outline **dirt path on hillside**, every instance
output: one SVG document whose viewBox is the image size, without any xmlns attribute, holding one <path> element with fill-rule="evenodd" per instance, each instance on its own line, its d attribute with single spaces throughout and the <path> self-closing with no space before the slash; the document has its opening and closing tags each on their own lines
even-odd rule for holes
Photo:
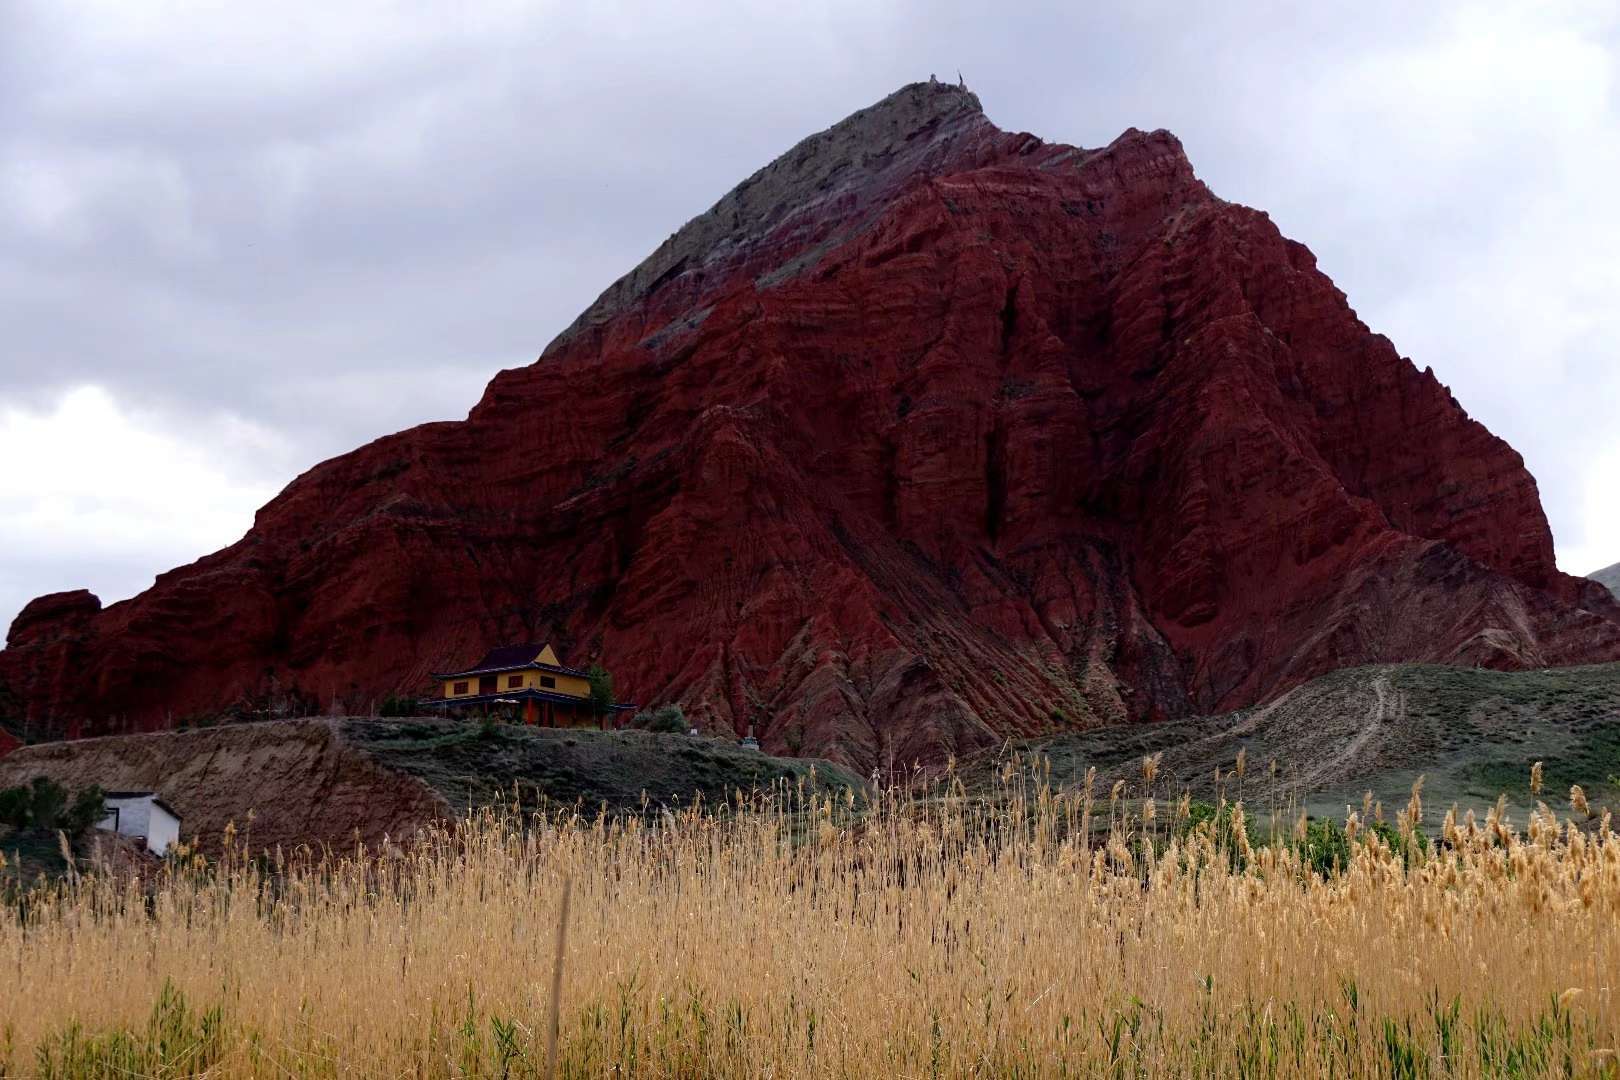
<svg viewBox="0 0 1620 1080">
<path fill-rule="evenodd" d="M 1301 687 L 1294 687 L 1269 703 L 1255 710 L 1225 732 L 1211 737 L 1218 738 L 1239 737 L 1253 735 L 1272 715 L 1291 701 Z"/>
<path fill-rule="evenodd" d="M 1334 755 L 1312 766 L 1300 779 L 1301 784 L 1307 789 L 1336 778 L 1335 774 L 1355 761 L 1367 746 L 1387 725 L 1403 721 L 1406 716 L 1406 693 L 1395 688 L 1387 674 L 1374 676 L 1371 686 L 1374 694 L 1374 700 L 1366 711 L 1362 725 L 1352 738 Z"/>
</svg>

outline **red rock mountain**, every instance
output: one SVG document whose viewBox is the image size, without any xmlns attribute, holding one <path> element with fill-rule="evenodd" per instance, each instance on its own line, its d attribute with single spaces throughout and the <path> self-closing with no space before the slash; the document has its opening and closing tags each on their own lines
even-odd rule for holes
<svg viewBox="0 0 1620 1080">
<path fill-rule="evenodd" d="M 1305 247 L 1283 237 L 1264 213 L 1218 199 L 1199 180 L 1172 134 L 1129 130 L 1104 149 L 1082 149 L 998 130 L 964 89 L 916 83 L 800 144 L 737 187 L 609 289 L 529 367 L 499 373 L 465 421 L 421 425 L 320 465 L 288 485 L 238 544 L 160 577 L 147 593 L 104 609 L 86 592 L 36 599 L 12 625 L 0 675 L 34 727 L 91 731 L 151 726 L 287 688 L 352 709 L 510 640 L 554 640 L 570 664 L 604 660 L 625 697 L 682 703 L 710 726 L 757 727 L 768 750 L 825 754 L 860 767 L 925 759 L 1059 726 L 1169 717 L 1251 704 L 1330 668 L 1372 661 L 1425 660 L 1515 668 L 1620 657 L 1620 606 L 1598 585 L 1559 574 L 1535 483 L 1516 452 L 1468 417 L 1444 386 L 1363 325 Z"/>
</svg>

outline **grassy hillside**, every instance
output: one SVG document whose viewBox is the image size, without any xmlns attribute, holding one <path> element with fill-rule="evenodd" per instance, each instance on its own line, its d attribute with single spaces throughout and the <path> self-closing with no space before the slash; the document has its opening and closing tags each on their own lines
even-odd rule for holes
<svg viewBox="0 0 1620 1080">
<path fill-rule="evenodd" d="M 1520 821 L 1535 801 L 1529 789 L 1530 765 L 1543 761 L 1545 786 L 1539 797 L 1557 810 L 1567 810 L 1570 784 L 1581 783 L 1594 805 L 1620 803 L 1620 663 L 1513 673 L 1423 665 L 1376 666 L 1339 671 L 1310 682 L 1261 707 L 1175 723 L 1104 729 L 1008 744 L 1004 751 L 967 763 L 969 786 L 986 789 L 1009 755 L 1049 761 L 1054 782 L 1078 784 L 1089 766 L 1097 766 L 1102 793 L 1117 779 L 1136 780 L 1143 756 L 1162 753 L 1159 788 L 1170 793 L 1189 788 L 1196 797 L 1243 797 L 1255 808 L 1300 802 L 1314 815 L 1344 817 L 1346 804 L 1360 805 L 1367 790 L 1390 811 L 1405 803 L 1414 779 L 1425 776 L 1426 825 L 1434 826 L 1452 803 L 1480 808 L 1506 793 Z M 1247 752 L 1243 778 L 1234 775 L 1239 751 Z"/>
<path fill-rule="evenodd" d="M 728 741 L 635 731 L 610 732 L 497 725 L 489 728 L 460 721 L 420 719 L 388 720 L 345 720 L 341 729 L 344 740 L 387 769 L 424 781 L 457 811 L 508 799 L 515 791 L 526 806 L 540 801 L 624 810 L 640 809 L 644 793 L 650 806 L 686 805 L 698 794 L 708 803 L 728 799 L 738 788 L 747 791 L 780 782 L 810 782 L 813 770 L 817 785 L 859 786 L 858 778 L 829 762 L 773 757 Z"/>
<path fill-rule="evenodd" d="M 1620 599 L 1620 562 L 1603 570 L 1598 571 L 1589 576 L 1593 579 L 1604 585 Z"/>
</svg>

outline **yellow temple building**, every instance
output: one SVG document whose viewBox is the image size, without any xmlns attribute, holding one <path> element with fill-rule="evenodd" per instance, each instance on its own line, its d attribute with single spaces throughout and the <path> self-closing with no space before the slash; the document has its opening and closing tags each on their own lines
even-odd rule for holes
<svg viewBox="0 0 1620 1080">
<path fill-rule="evenodd" d="M 599 713 L 591 706 L 589 676 L 583 671 L 562 665 L 552 645 L 521 644 L 492 649 L 472 667 L 461 671 L 433 674 L 432 678 L 442 684 L 442 697 L 431 703 L 439 708 L 488 714 L 521 710 L 524 723 L 553 727 L 593 726 L 610 727 L 613 714 L 635 708 L 629 704 L 615 704 L 608 713 Z"/>
</svg>

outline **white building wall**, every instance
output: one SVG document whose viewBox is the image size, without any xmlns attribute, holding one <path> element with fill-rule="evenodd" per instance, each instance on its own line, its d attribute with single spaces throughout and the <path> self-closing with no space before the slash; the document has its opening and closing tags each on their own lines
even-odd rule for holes
<svg viewBox="0 0 1620 1080">
<path fill-rule="evenodd" d="M 169 847 L 179 841 L 180 823 L 178 819 L 162 807 L 154 804 L 150 809 L 147 837 L 147 845 L 149 850 L 161 856 L 167 853 Z"/>
<path fill-rule="evenodd" d="M 108 797 L 105 804 L 109 814 L 98 824 L 101 828 L 113 830 L 122 835 L 144 837 L 149 851 L 162 855 L 179 839 L 179 819 L 157 804 L 153 794 L 127 797 Z"/>
</svg>

